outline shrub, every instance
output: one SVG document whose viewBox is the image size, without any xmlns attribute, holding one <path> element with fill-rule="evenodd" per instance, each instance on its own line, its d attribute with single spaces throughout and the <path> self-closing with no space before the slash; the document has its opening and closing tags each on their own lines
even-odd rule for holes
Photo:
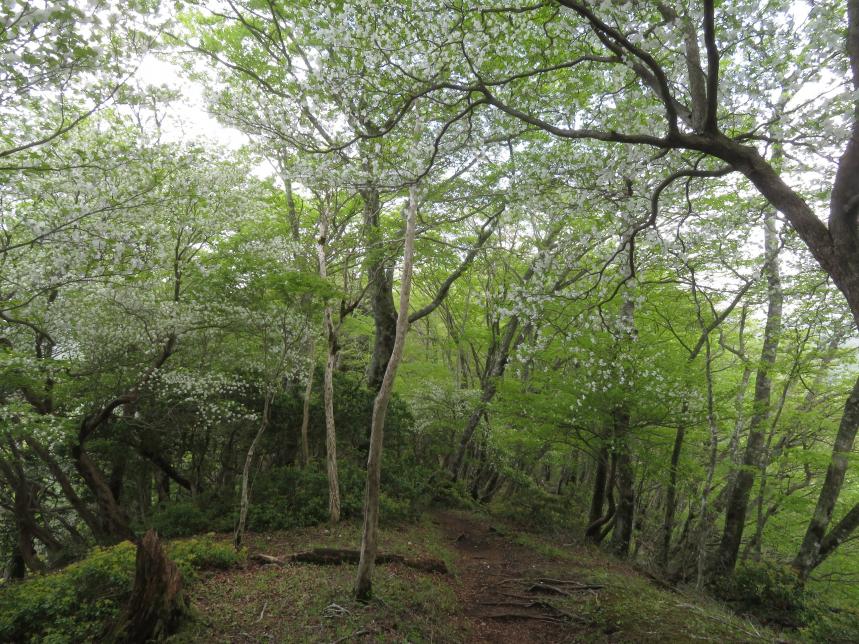
<svg viewBox="0 0 859 644">
<path fill-rule="evenodd" d="M 813 596 L 804 589 L 795 573 L 788 567 L 768 562 L 748 562 L 743 564 L 728 578 L 719 582 L 716 589 L 717 594 L 730 603 L 739 612 L 749 614 L 766 623 L 774 623 L 795 627 L 805 623 L 809 620 Z"/>
<path fill-rule="evenodd" d="M 217 569 L 224 570 L 235 566 L 243 562 L 246 556 L 246 549 L 238 552 L 230 543 L 213 541 L 210 537 L 199 537 L 170 543 L 167 550 L 169 556 L 177 565 L 186 580 L 194 579 L 198 570 Z"/>
<path fill-rule="evenodd" d="M 826 608 L 818 609 L 807 627 L 801 630 L 802 638 L 808 642 L 853 643 L 859 641 L 859 613 L 851 610 L 840 610 L 836 611 Z"/>
<path fill-rule="evenodd" d="M 58 573 L 32 577 L 0 589 L 0 641 L 19 642 L 40 642 L 54 644 L 96 641 L 105 624 L 114 619 L 130 594 L 134 572 L 135 546 L 129 541 L 109 548 L 95 548 L 87 558 L 68 566 Z"/>
<path fill-rule="evenodd" d="M 510 493 L 500 500 L 491 505 L 492 511 L 501 516 L 508 518 L 525 527 L 536 530 L 556 530 L 573 528 L 577 513 L 572 511 L 569 498 L 556 495 L 549 493 L 529 478 L 521 477 Z M 528 509 L 523 514 L 523 508 Z"/>
<path fill-rule="evenodd" d="M 171 502 L 158 508 L 152 517 L 151 524 L 162 536 L 170 538 L 187 536 L 211 530 L 208 516 L 198 505 L 194 500 L 186 499 Z"/>
<path fill-rule="evenodd" d="M 228 532 L 234 528 L 236 520 L 236 507 L 229 500 L 225 500 L 212 493 L 205 493 L 195 497 L 178 499 L 162 505 L 155 510 L 147 527 L 154 527 L 162 537 L 169 538 L 185 537 L 208 532 Z"/>
<path fill-rule="evenodd" d="M 131 592 L 135 567 L 136 547 L 128 541 L 106 548 L 95 548 L 86 558 L 52 574 L 34 576 L 0 587 L 0 642 L 59 644 L 74 644 L 99 641 L 107 626 L 116 618 Z M 215 542 L 209 538 L 198 538 L 168 544 L 168 554 L 177 564 L 186 580 L 193 580 L 196 570 L 211 568 L 229 568 L 243 560 L 244 553 L 238 553 L 228 544 Z"/>
<path fill-rule="evenodd" d="M 323 463 L 305 468 L 277 467 L 260 474 L 253 488 L 253 496 L 248 513 L 248 529 L 256 531 L 284 529 L 314 525 L 328 521 L 328 485 L 326 472 L 322 470 Z M 346 518 L 357 516 L 361 514 L 364 480 L 364 472 L 345 458 L 338 463 L 338 470 L 341 498 L 341 517 Z"/>
</svg>

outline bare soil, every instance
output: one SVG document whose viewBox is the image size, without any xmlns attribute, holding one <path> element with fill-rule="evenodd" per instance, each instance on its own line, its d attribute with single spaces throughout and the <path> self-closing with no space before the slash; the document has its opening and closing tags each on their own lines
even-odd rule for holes
<svg viewBox="0 0 859 644">
<path fill-rule="evenodd" d="M 458 555 L 456 591 L 471 638 L 469 642 L 480 643 L 514 642 L 518 644 L 559 642 L 605 641 L 606 633 L 598 631 L 596 625 L 570 611 L 568 601 L 564 601 L 564 609 L 557 606 L 559 598 L 567 599 L 583 593 L 600 593 L 600 586 L 591 582 L 575 564 L 546 557 L 512 541 L 490 523 L 471 515 L 446 512 L 437 515 L 435 520 Z"/>
</svg>

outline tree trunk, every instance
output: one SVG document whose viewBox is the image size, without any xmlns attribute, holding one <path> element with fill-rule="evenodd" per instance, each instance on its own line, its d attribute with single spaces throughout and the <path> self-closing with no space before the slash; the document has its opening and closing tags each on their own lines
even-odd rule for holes
<svg viewBox="0 0 859 644">
<path fill-rule="evenodd" d="M 735 412 L 735 421 L 726 456 L 731 466 L 725 486 L 724 493 L 719 495 L 725 500 L 717 498 L 713 505 L 713 510 L 718 513 L 722 511 L 724 505 L 731 496 L 740 462 L 739 456 L 741 440 L 745 425 L 745 399 L 752 373 L 752 368 L 745 351 L 745 333 L 747 314 L 747 305 L 743 305 L 739 328 L 738 346 L 735 353 L 743 364 L 743 370 L 739 386 L 736 393 L 734 406 Z"/>
<path fill-rule="evenodd" d="M 300 447 L 301 463 L 305 468 L 309 463 L 310 459 L 309 450 L 309 442 L 308 438 L 310 418 L 311 398 L 313 387 L 313 381 L 315 369 L 315 339 L 312 333 L 309 333 L 308 338 L 307 352 L 309 359 L 309 364 L 304 396 L 302 411 L 302 420 L 300 432 Z"/>
<path fill-rule="evenodd" d="M 372 575 L 378 545 L 377 541 L 381 464 L 385 418 L 397 369 L 403 353 L 405 338 L 408 327 L 409 301 L 412 274 L 417 210 L 417 190 L 415 184 L 409 187 L 409 202 L 406 213 L 406 229 L 404 245 L 404 255 L 400 293 L 400 308 L 397 319 L 394 347 L 373 406 L 367 474 L 361 554 L 355 588 L 355 597 L 361 601 L 368 601 L 372 595 Z"/>
<path fill-rule="evenodd" d="M 166 555 L 155 531 L 150 529 L 138 543 L 137 550 L 134 584 L 130 600 L 107 640 L 112 642 L 134 644 L 153 641 L 162 641 L 175 632 L 190 607 L 184 594 L 181 575 L 177 567 Z"/>
<path fill-rule="evenodd" d="M 705 372 L 707 395 L 707 421 L 709 432 L 709 451 L 706 475 L 702 492 L 700 506 L 699 537 L 697 547 L 696 585 L 699 589 L 703 587 L 707 573 L 707 538 L 710 531 L 710 505 L 709 498 L 712 490 L 718 455 L 719 429 L 716 417 L 712 369 L 712 349 L 709 334 L 705 338 Z M 703 320 L 700 316 L 700 309 L 698 309 L 699 321 L 703 325 Z"/>
<path fill-rule="evenodd" d="M 326 433 L 326 463 L 329 488 L 329 518 L 332 523 L 337 523 L 340 519 L 341 504 L 338 474 L 336 432 L 334 417 L 333 396 L 333 375 L 337 358 L 338 349 L 336 335 L 331 318 L 331 312 L 330 307 L 326 307 L 325 316 L 328 329 L 328 352 L 324 376 L 324 398 Z"/>
<path fill-rule="evenodd" d="M 721 541 L 716 557 L 716 574 L 722 575 L 731 573 L 735 566 L 743 534 L 751 489 L 754 483 L 755 471 L 761 458 L 765 435 L 764 431 L 769 417 L 771 390 L 771 372 L 776 360 L 781 331 L 781 321 L 783 300 L 778 257 L 779 245 L 774 212 L 769 212 L 766 217 L 765 228 L 765 240 L 766 256 L 764 270 L 767 279 L 768 295 L 768 309 L 761 355 L 756 374 L 753 413 L 749 427 L 749 434 L 742 467 L 737 473 L 726 511 L 725 524 Z"/>
<path fill-rule="evenodd" d="M 392 263 L 387 253 L 379 223 L 379 216 L 381 208 L 379 191 L 371 187 L 360 191 L 364 204 L 364 218 L 365 234 L 369 250 L 367 262 L 367 267 L 369 287 L 368 292 L 371 302 L 375 331 L 372 355 L 367 375 L 368 388 L 378 393 L 395 343 L 397 316 L 393 295 L 393 276 Z"/>
<path fill-rule="evenodd" d="M 612 413 L 613 432 L 613 449 L 616 455 L 616 465 L 615 480 L 618 490 L 618 499 L 612 535 L 611 548 L 617 556 L 624 558 L 628 556 L 632 536 L 635 507 L 635 483 L 632 465 L 630 426 L 630 412 L 622 402 Z M 631 342 L 635 336 L 635 304 L 628 287 L 624 291 L 619 317 L 620 329 L 616 343 L 621 359 L 631 348 Z M 634 266 L 630 255 L 629 263 L 622 266 L 622 275 L 628 280 L 634 277 Z"/>
<path fill-rule="evenodd" d="M 677 502 L 677 482 L 679 463 L 685 436 L 685 421 L 682 417 L 677 428 L 673 447 L 669 471 L 669 479 L 666 491 L 664 514 L 659 547 L 658 562 L 663 571 L 667 569 L 670 552 L 670 548 Z M 684 402 L 684 415 L 687 406 Z"/>
<path fill-rule="evenodd" d="M 585 531 L 585 539 L 596 545 L 600 544 L 604 539 L 612 525 L 616 509 L 615 497 L 614 493 L 617 467 L 617 453 L 613 451 L 607 457 L 609 473 L 606 481 L 604 485 L 604 493 L 608 506 L 604 516 L 599 516 L 594 520 L 590 522 Z"/>
<path fill-rule="evenodd" d="M 110 542 L 114 543 L 126 540 L 135 541 L 135 534 L 131 529 L 129 520 L 124 510 L 116 501 L 108 483 L 98 466 L 94 463 L 84 449 L 83 441 L 81 440 L 76 444 L 72 446 L 71 453 L 74 460 L 74 465 L 93 495 L 100 512 L 104 527 L 104 532 Z"/>
<path fill-rule="evenodd" d="M 238 521 L 234 536 L 234 545 L 237 551 L 241 548 L 243 540 L 249 504 L 249 481 L 250 471 L 256 448 L 270 421 L 270 410 L 274 391 L 270 390 L 266 393 L 262 415 L 259 427 L 250 445 L 246 456 L 242 473 L 240 500 L 240 512 Z"/>
<path fill-rule="evenodd" d="M 615 481 L 618 491 L 618 500 L 614 518 L 614 525 L 611 542 L 611 549 L 618 556 L 624 558 L 628 556 L 632 534 L 635 505 L 634 477 L 629 443 L 630 419 L 629 412 L 623 407 L 614 412 L 614 441 L 617 452 Z"/>
<path fill-rule="evenodd" d="M 483 389 L 480 401 L 470 415 L 455 453 L 451 457 L 448 468 L 453 479 L 457 480 L 465 458 L 466 451 L 477 428 L 489 404 L 492 400 L 497 390 L 498 381 L 503 375 L 507 365 L 515 336 L 519 328 L 519 319 L 516 315 L 508 321 L 501 344 L 490 359 L 490 364 L 483 377 Z"/>
<path fill-rule="evenodd" d="M 810 521 L 801 546 L 792 564 L 802 581 L 807 580 L 809 574 L 859 526 L 859 505 L 855 506 L 827 536 L 826 531 L 830 523 L 844 480 L 848 464 L 848 458 L 852 450 L 859 423 L 859 378 L 857 380 L 846 403 L 833 449 L 832 455 L 814 513 Z"/>
<path fill-rule="evenodd" d="M 49 450 L 32 435 L 27 435 L 25 439 L 28 445 L 47 466 L 66 498 L 78 515 L 90 529 L 98 543 L 106 543 L 110 542 L 109 534 L 105 533 L 99 520 L 96 516 L 78 495 L 69 479 Z"/>
<path fill-rule="evenodd" d="M 606 493 L 606 485 L 608 470 L 609 450 L 607 446 L 603 445 L 600 449 L 597 459 L 592 496 L 589 513 L 588 526 L 592 525 L 599 520 L 602 516 Z"/>
<path fill-rule="evenodd" d="M 326 332 L 327 348 L 327 354 L 324 374 L 323 391 L 324 409 L 326 432 L 326 464 L 329 489 L 329 518 L 332 523 L 339 523 L 341 506 L 338 474 L 336 432 L 333 402 L 334 395 L 333 384 L 333 375 L 336 365 L 337 356 L 339 349 L 336 330 L 333 321 L 331 304 L 326 302 L 324 310 L 324 323 Z M 320 207 L 319 236 L 317 246 L 318 268 L 320 277 L 327 280 L 327 260 L 325 246 L 328 236 L 329 225 L 328 214 L 325 207 Z"/>
</svg>

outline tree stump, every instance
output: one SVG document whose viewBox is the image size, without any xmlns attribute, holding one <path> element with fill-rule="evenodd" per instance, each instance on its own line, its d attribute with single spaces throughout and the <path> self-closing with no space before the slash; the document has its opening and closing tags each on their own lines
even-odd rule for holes
<svg viewBox="0 0 859 644">
<path fill-rule="evenodd" d="M 109 640 L 116 643 L 140 643 L 161 641 L 176 631 L 183 617 L 188 612 L 188 601 L 184 594 L 181 574 L 174 562 L 167 557 L 156 532 L 151 528 L 137 544 L 136 563 L 134 584 L 130 600 L 114 628 Z"/>
</svg>

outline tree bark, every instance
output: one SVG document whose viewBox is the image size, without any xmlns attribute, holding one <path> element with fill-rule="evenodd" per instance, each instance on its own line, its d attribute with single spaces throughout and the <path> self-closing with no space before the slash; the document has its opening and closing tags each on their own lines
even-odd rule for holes
<svg viewBox="0 0 859 644">
<path fill-rule="evenodd" d="M 845 477 L 848 466 L 848 458 L 852 450 L 859 423 L 859 379 L 857 379 L 845 406 L 834 445 L 832 455 L 814 512 L 808 526 L 801 546 L 792 564 L 802 581 L 807 580 L 809 574 L 859 526 L 859 503 L 827 534 L 826 532 L 831 520 Z"/>
<path fill-rule="evenodd" d="M 300 431 L 300 450 L 301 462 L 304 467 L 308 465 L 310 460 L 309 449 L 309 439 L 308 435 L 309 431 L 311 400 L 315 367 L 315 339 L 312 333 L 308 334 L 307 352 L 309 359 L 309 363 L 302 410 L 302 421 Z"/>
<path fill-rule="evenodd" d="M 333 322 L 331 303 L 326 302 L 324 310 L 324 322 L 326 333 L 327 356 L 324 374 L 323 391 L 324 411 L 326 431 L 326 465 L 329 488 L 329 518 L 332 524 L 339 522 L 341 506 L 338 474 L 336 432 L 333 402 L 334 395 L 333 384 L 333 378 L 339 347 L 337 339 L 337 331 Z M 320 276 L 323 280 L 327 279 L 327 260 L 325 248 L 328 236 L 329 224 L 328 213 L 323 205 L 320 209 L 319 234 L 317 246 L 318 268 Z"/>
<path fill-rule="evenodd" d="M 370 298 L 375 330 L 373 349 L 367 376 L 368 387 L 375 392 L 379 390 L 395 343 L 397 316 L 393 295 L 393 269 L 385 248 L 384 241 L 379 224 L 379 218 L 381 207 L 379 190 L 369 186 L 360 192 L 364 202 L 364 218 L 365 234 L 369 251 L 367 265 Z"/>
<path fill-rule="evenodd" d="M 621 407 L 614 412 L 613 424 L 614 428 L 614 449 L 617 450 L 615 482 L 618 490 L 618 500 L 614 516 L 614 527 L 612 532 L 611 549 L 618 556 L 625 559 L 628 555 L 632 535 L 635 504 L 634 476 L 629 442 L 630 424 L 630 414 L 625 408 Z"/>
<path fill-rule="evenodd" d="M 664 513 L 658 556 L 658 564 L 663 570 L 667 569 L 670 552 L 671 538 L 673 532 L 677 501 L 677 480 L 681 453 L 685 436 L 685 421 L 682 417 L 676 430 L 669 470 L 669 478 L 666 490 Z M 688 405 L 684 404 L 684 415 Z"/>
<path fill-rule="evenodd" d="M 150 529 L 138 543 L 137 550 L 134 584 L 130 600 L 107 640 L 119 644 L 137 644 L 143 642 L 162 641 L 175 632 L 189 609 L 188 601 L 184 593 L 181 575 L 177 567 L 166 555 L 154 530 Z"/>
<path fill-rule="evenodd" d="M 588 526 L 592 525 L 599 520 L 602 516 L 606 493 L 606 486 L 608 470 L 609 450 L 607 446 L 603 445 L 600 449 L 597 458 L 591 502 L 589 511 Z"/>
<path fill-rule="evenodd" d="M 110 543 L 115 543 L 125 540 L 135 541 L 135 534 L 131 529 L 129 519 L 123 508 L 116 502 L 109 485 L 101 471 L 85 451 L 82 439 L 72 447 L 71 452 L 74 461 L 74 465 L 93 495 L 100 512 L 104 527 L 104 532 Z"/>
<path fill-rule="evenodd" d="M 737 473 L 726 510 L 725 524 L 722 537 L 716 557 L 716 575 L 730 574 L 735 566 L 743 534 L 751 489 L 754 483 L 755 471 L 761 459 L 765 435 L 765 428 L 769 416 L 772 383 L 770 374 L 776 360 L 781 332 L 783 297 L 778 259 L 779 245 L 774 213 L 768 213 L 765 224 L 765 240 L 766 256 L 764 270 L 767 279 L 768 297 L 768 309 L 761 355 L 756 374 L 753 413 L 749 426 L 749 434 L 742 466 Z"/>
<path fill-rule="evenodd" d="M 414 184 L 409 187 L 409 201 L 406 213 L 406 226 L 404 256 L 400 292 L 400 308 L 397 319 L 394 347 L 373 406 L 367 474 L 361 554 L 355 588 L 355 597 L 361 601 L 368 601 L 372 595 L 372 575 L 377 549 L 377 542 L 380 484 L 381 464 L 385 418 L 392 391 L 394 380 L 403 352 L 406 334 L 408 329 L 409 303 L 413 265 L 414 247 L 417 211 L 417 189 Z"/>
<path fill-rule="evenodd" d="M 234 545 L 237 551 L 241 548 L 243 540 L 249 504 L 249 483 L 250 471 L 256 448 L 270 421 L 270 412 L 273 395 L 273 390 L 270 389 L 266 394 L 260 424 L 247 452 L 243 468 L 242 475 L 240 498 L 240 512 L 238 521 L 234 536 Z"/>
</svg>

